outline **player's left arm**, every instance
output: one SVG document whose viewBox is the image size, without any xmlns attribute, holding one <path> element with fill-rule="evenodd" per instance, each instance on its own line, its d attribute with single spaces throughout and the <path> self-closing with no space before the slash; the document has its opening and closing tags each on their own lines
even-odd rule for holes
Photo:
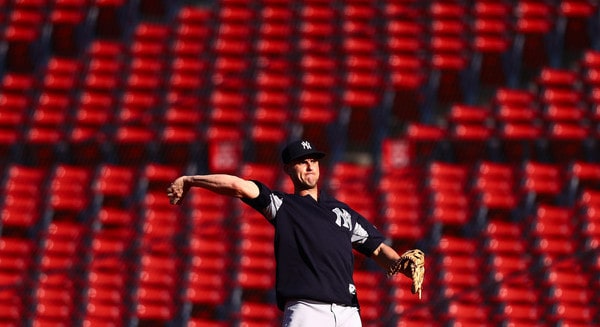
<svg viewBox="0 0 600 327">
<path fill-rule="evenodd" d="M 418 294 L 421 299 L 421 291 L 425 270 L 425 255 L 421 250 L 417 249 L 409 250 L 400 255 L 394 249 L 383 242 L 384 236 L 371 224 L 363 217 L 363 216 L 356 214 L 356 222 L 352 231 L 352 240 L 354 248 L 359 250 L 359 252 L 371 257 L 378 265 L 384 269 L 389 277 L 400 273 L 412 279 L 412 292 Z"/>
<path fill-rule="evenodd" d="M 373 260 L 382 268 L 387 272 L 401 256 L 392 248 L 384 243 L 381 243 L 374 251 L 372 255 Z"/>
</svg>

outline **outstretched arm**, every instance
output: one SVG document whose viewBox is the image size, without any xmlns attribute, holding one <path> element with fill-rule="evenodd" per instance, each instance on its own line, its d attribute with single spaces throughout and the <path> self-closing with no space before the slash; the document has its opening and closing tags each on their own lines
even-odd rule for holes
<svg viewBox="0 0 600 327">
<path fill-rule="evenodd" d="M 167 190 L 167 194 L 170 200 L 171 204 L 181 204 L 181 202 L 191 187 L 200 187 L 219 194 L 240 198 L 256 198 L 259 194 L 259 188 L 254 182 L 246 180 L 236 176 L 223 174 L 213 174 L 209 175 L 182 176 L 176 179 Z"/>
</svg>

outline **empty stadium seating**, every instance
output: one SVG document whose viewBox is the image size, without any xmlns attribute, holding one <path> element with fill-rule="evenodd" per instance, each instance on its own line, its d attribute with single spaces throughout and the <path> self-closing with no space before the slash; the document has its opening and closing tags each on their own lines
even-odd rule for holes
<svg viewBox="0 0 600 327">
<path fill-rule="evenodd" d="M 178 175 L 214 172 L 236 174 L 290 192 L 292 187 L 279 166 L 279 151 L 286 141 L 306 136 L 329 154 L 322 165 L 322 186 L 372 221 L 399 251 L 413 247 L 424 248 L 428 258 L 423 300 L 410 293 L 410 281 L 402 276 L 386 279 L 368 259 L 357 256 L 355 277 L 365 326 L 588 326 L 600 320 L 599 193 L 600 63 L 599 4 L 592 0 L 536 1 L 360 1 L 217 0 L 213 1 L 117 0 L 0 1 L 0 326 L 278 326 L 282 318 L 274 303 L 273 228 L 263 217 L 238 201 L 197 189 L 191 190 L 182 206 L 170 206 L 164 191 Z"/>
</svg>

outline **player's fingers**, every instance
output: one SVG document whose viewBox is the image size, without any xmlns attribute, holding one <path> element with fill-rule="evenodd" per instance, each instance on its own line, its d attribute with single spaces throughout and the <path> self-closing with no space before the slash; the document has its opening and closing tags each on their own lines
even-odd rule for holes
<svg viewBox="0 0 600 327">
<path fill-rule="evenodd" d="M 170 196 L 174 194 L 175 193 L 175 189 L 173 184 L 169 186 L 166 190 L 167 195 Z"/>
<path fill-rule="evenodd" d="M 180 193 L 174 185 L 171 185 L 167 190 L 167 195 L 169 198 L 171 204 L 178 204 L 179 200 L 181 197 Z"/>
<path fill-rule="evenodd" d="M 180 186 L 174 183 L 175 184 L 171 184 L 170 189 L 169 187 L 171 193 L 176 196 L 181 196 L 182 190 Z"/>
</svg>

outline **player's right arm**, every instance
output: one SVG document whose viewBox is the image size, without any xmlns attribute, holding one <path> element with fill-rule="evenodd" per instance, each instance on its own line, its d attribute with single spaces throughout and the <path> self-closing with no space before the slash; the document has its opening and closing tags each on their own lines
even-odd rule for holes
<svg viewBox="0 0 600 327">
<path fill-rule="evenodd" d="M 224 174 L 211 174 L 207 175 L 181 176 L 174 181 L 167 190 L 167 194 L 170 200 L 171 204 L 181 204 L 181 202 L 191 187 L 200 187 L 209 190 L 218 194 L 239 198 L 256 198 L 259 194 L 259 187 L 253 182 L 236 176 Z"/>
</svg>

